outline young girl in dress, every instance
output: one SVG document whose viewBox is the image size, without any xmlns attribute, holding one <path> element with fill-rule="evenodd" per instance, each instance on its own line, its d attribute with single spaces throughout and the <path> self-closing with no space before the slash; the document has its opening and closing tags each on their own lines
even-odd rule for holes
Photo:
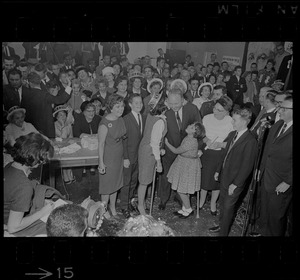
<svg viewBox="0 0 300 280">
<path fill-rule="evenodd" d="M 205 131 L 204 126 L 199 122 L 190 125 L 186 128 L 187 136 L 183 140 L 180 147 L 176 148 L 171 145 L 165 137 L 165 142 L 168 148 L 174 153 L 178 155 L 169 170 L 167 176 L 168 180 L 172 185 L 172 189 L 177 191 L 182 201 L 182 209 L 173 213 L 177 216 L 184 219 L 192 215 L 193 211 L 190 204 L 190 194 L 194 194 L 195 192 L 200 190 L 201 174 L 201 167 L 202 167 L 198 152 L 198 140 L 202 139 L 205 135 Z M 202 154 L 200 151 L 200 155 Z"/>
</svg>

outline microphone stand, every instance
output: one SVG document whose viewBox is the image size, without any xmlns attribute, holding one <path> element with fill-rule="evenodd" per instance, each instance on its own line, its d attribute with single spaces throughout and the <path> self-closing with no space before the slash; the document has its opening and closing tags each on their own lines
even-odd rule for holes
<svg viewBox="0 0 300 280">
<path fill-rule="evenodd" d="M 260 166 L 263 152 L 264 144 L 265 132 L 266 134 L 267 128 L 271 128 L 271 121 L 267 121 L 265 124 L 260 127 L 258 137 L 258 150 L 257 155 L 254 166 L 254 171 L 250 185 L 248 203 L 247 201 L 245 218 L 242 231 L 242 235 L 240 236 L 245 236 L 247 232 L 249 224 L 250 222 L 251 226 L 251 231 L 249 232 L 252 232 L 254 228 L 256 217 L 255 218 L 256 210 L 256 204 L 255 204 L 257 197 L 257 190 L 260 179 Z"/>
</svg>

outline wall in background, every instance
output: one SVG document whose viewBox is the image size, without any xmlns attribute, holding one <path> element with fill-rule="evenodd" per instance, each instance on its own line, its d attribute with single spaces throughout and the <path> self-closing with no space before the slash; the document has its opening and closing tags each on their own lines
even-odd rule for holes
<svg viewBox="0 0 300 280">
<path fill-rule="evenodd" d="M 168 48 L 175 50 L 185 50 L 186 54 L 190 54 L 192 56 L 192 60 L 195 64 L 199 63 L 203 64 L 204 62 L 206 52 L 217 52 L 217 60 L 222 63 L 222 59 L 223 55 L 228 56 L 240 57 L 240 61 L 242 61 L 244 52 L 245 42 L 187 42 L 173 42 L 168 44 Z"/>
</svg>

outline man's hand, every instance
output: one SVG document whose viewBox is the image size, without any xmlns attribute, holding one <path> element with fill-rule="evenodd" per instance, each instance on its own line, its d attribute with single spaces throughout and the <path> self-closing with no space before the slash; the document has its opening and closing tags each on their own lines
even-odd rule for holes
<svg viewBox="0 0 300 280">
<path fill-rule="evenodd" d="M 219 173 L 217 172 L 215 172 L 214 177 L 215 181 L 218 181 L 219 177 Z"/>
<path fill-rule="evenodd" d="M 279 193 L 283 193 L 291 186 L 287 184 L 288 183 L 283 182 L 281 183 L 277 186 L 275 190 L 278 196 Z"/>
<path fill-rule="evenodd" d="M 229 184 L 228 195 L 230 195 L 231 196 L 236 188 L 237 188 L 237 186 L 233 184 L 231 184 L 230 186 Z"/>
<path fill-rule="evenodd" d="M 202 150 L 198 150 L 198 154 L 197 152 L 199 158 L 200 156 L 201 158 L 202 153 L 203 154 Z"/>
<path fill-rule="evenodd" d="M 129 168 L 130 164 L 130 163 L 129 159 L 124 159 L 124 163 L 123 164 L 124 168 Z"/>
</svg>

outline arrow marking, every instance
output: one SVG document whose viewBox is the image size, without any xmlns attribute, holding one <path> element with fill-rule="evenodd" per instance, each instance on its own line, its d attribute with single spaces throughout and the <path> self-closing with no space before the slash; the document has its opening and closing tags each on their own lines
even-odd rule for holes
<svg viewBox="0 0 300 280">
<path fill-rule="evenodd" d="M 43 271 L 45 272 L 39 273 L 26 273 L 24 274 L 30 276 L 34 275 L 43 276 L 38 279 L 42 279 L 52 275 L 52 273 L 41 268 L 38 268 Z"/>
</svg>

